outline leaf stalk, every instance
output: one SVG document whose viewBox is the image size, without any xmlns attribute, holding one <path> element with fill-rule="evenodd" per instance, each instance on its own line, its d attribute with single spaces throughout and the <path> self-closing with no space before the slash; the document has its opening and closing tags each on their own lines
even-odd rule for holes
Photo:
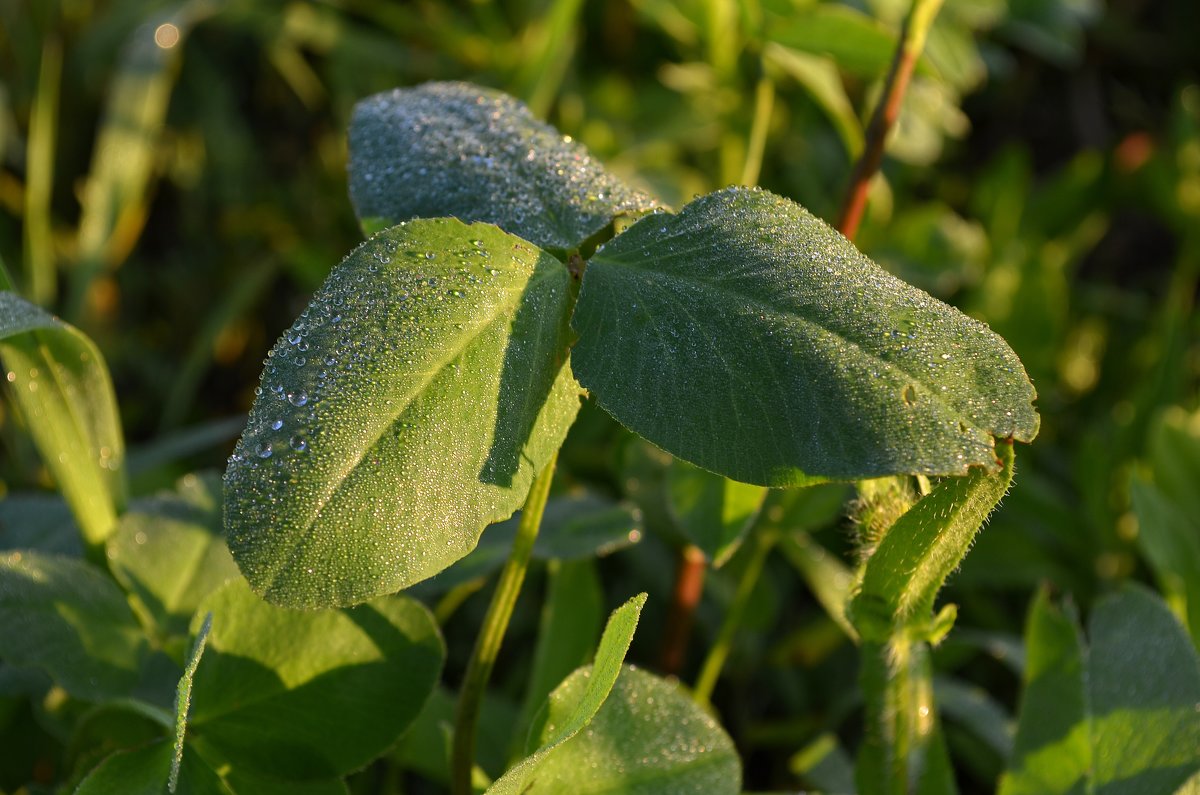
<svg viewBox="0 0 1200 795">
<path fill-rule="evenodd" d="M 775 534 L 761 531 L 753 533 L 751 555 L 739 580 L 733 601 L 720 627 L 717 638 L 704 661 L 693 689 L 693 698 L 700 705 L 708 704 L 723 667 L 731 651 L 735 635 L 744 617 L 755 587 L 760 577 L 767 558 L 777 539 Z"/>
<path fill-rule="evenodd" d="M 474 763 L 476 736 L 482 700 L 505 635 L 526 574 L 547 502 L 557 457 L 555 453 L 542 471 L 534 480 L 523 508 L 516 536 L 507 561 L 502 571 L 466 670 L 457 708 L 451 756 L 451 792 L 455 795 L 472 795 L 471 776 Z"/>
</svg>

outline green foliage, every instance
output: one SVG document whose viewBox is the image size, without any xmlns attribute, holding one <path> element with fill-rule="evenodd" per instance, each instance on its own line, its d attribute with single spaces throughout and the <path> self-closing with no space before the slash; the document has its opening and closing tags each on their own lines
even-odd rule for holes
<svg viewBox="0 0 1200 795">
<path fill-rule="evenodd" d="M 575 251 L 618 216 L 648 211 L 657 205 L 647 194 L 631 189 L 611 175 L 580 146 L 532 116 L 527 107 L 505 94 L 464 83 L 434 83 L 375 96 L 357 104 L 350 128 L 350 180 L 356 211 L 369 233 L 404 220 L 452 215 L 466 221 L 486 221 L 552 252 Z"/>
<path fill-rule="evenodd" d="M 81 699 L 98 700 L 126 695 L 137 684 L 149 647 L 120 589 L 95 568 L 79 560 L 18 550 L 0 558 L 0 656 L 11 665 L 36 667 L 46 672 L 69 693 Z"/>
<path fill-rule="evenodd" d="M 345 605 L 399 589 L 439 572 L 471 550 L 486 525 L 508 517 L 522 503 L 534 475 L 561 443 L 578 406 L 578 388 L 566 363 L 567 332 L 564 314 L 570 299 L 570 276 L 561 262 L 492 226 L 441 220 L 410 222 L 376 236 L 348 256 L 272 351 L 250 419 L 226 472 L 227 530 L 233 554 L 255 589 L 276 603 L 292 606 Z"/>
<path fill-rule="evenodd" d="M 129 595 L 131 603 L 159 639 L 186 635 L 192 618 L 202 601 L 209 593 L 238 576 L 237 569 L 221 536 L 221 507 L 220 482 L 215 476 L 189 476 L 181 481 L 179 491 L 133 501 L 107 545 L 107 557 L 113 575 Z"/>
<path fill-rule="evenodd" d="M 697 199 L 676 215 L 649 215 L 601 249 L 588 265 L 573 324 L 580 337 L 571 354 L 576 376 L 619 421 L 674 455 L 737 480 L 773 486 L 798 485 L 822 478 L 849 479 L 901 473 L 964 474 L 971 464 L 994 469 L 993 436 L 1032 440 L 1038 429 L 1033 390 L 1014 352 L 986 327 L 883 272 L 826 225 L 795 204 L 764 192 L 735 188 Z"/>
<path fill-rule="evenodd" d="M 603 705 L 591 720 L 586 733 L 577 733 L 555 748 L 539 765 L 536 776 L 526 793 L 581 791 L 600 793 L 684 793 L 699 792 L 734 795 L 740 791 L 741 766 L 731 740 L 711 716 L 705 714 L 679 686 L 641 670 L 625 666 Z M 590 686 L 592 671 L 584 668 L 566 679 L 550 696 L 538 741 L 544 743 L 561 733 L 579 711 Z"/>
<path fill-rule="evenodd" d="M 978 470 L 964 478 L 946 480 L 907 511 L 889 527 L 862 570 L 861 581 L 849 604 L 853 623 L 862 637 L 875 642 L 885 642 L 896 627 L 919 627 L 929 619 L 937 592 L 965 555 L 978 531 L 1009 488 L 1013 476 L 1014 456 L 1010 443 L 997 446 L 1002 469 L 997 473 Z M 936 624 L 926 629 L 931 632 L 938 628 Z"/>
<path fill-rule="evenodd" d="M 647 596 L 641 593 L 613 612 L 601 638 L 591 666 L 583 676 L 584 680 L 561 721 L 545 732 L 535 747 L 488 790 L 489 795 L 505 795 L 509 793 L 524 793 L 540 779 L 543 767 L 553 758 L 556 752 L 592 722 L 613 689 L 622 670 L 622 665 Z"/>
<path fill-rule="evenodd" d="M 245 768 L 285 779 L 319 779 L 346 775 L 385 751 L 416 717 L 439 675 L 445 651 L 440 635 L 427 609 L 401 596 L 384 597 L 350 610 L 311 612 L 286 611 L 259 600 L 241 580 L 216 591 L 202 604 L 200 613 L 213 613 L 213 627 L 204 661 L 195 674 L 189 727 L 207 753 Z M 293 721 L 291 715 L 321 715 L 321 720 Z M 369 709 L 376 704 L 388 704 L 385 710 Z"/>
<path fill-rule="evenodd" d="M 853 247 L 814 219 L 835 217 L 855 160 L 877 140 L 866 128 L 898 45 L 912 47 L 908 0 L 702 0 L 282 3 L 104 0 L 0 4 L 0 257 L 18 268 L 0 281 L 0 349 L 10 406 L 0 414 L 0 792 L 165 793 L 174 792 L 387 795 L 474 789 L 843 793 L 1133 792 L 1196 790 L 1198 559 L 1200 102 L 1190 0 L 1102 7 L 1091 0 L 938 3 L 900 107 Z M 916 303 L 935 331 L 892 349 L 890 308 Z M 978 369 L 957 370 L 940 357 L 944 326 L 978 340 Z M 1037 434 L 1009 496 L 993 511 L 1012 474 L 1005 437 Z M 356 303 L 341 338 L 320 300 Z M 642 590 L 650 600 L 620 609 L 592 662 L 606 611 Z M 243 428 L 226 493 L 212 475 Z M 472 636 L 488 648 L 489 678 L 472 677 Z M 360 606 L 299 612 L 262 603 L 254 589 L 291 604 Z M 470 688 L 480 703 L 477 733 L 461 730 Z M 226 521 L 251 581 L 246 584 L 220 534 Z M 1017 610 L 1041 584 L 1023 640 Z M 470 732 L 477 750 L 451 764 L 451 750 Z"/>
<path fill-rule="evenodd" d="M 729 480 L 677 459 L 671 466 L 668 476 L 668 490 L 672 512 L 680 528 L 689 541 L 702 550 L 715 568 L 723 565 L 734 553 L 757 516 L 768 493 L 764 488 Z"/>
<path fill-rule="evenodd" d="M 1200 660 L 1182 627 L 1157 598 L 1141 588 L 1128 587 L 1097 602 L 1089 622 L 1089 644 L 1085 644 L 1074 611 L 1057 609 L 1043 590 L 1031 607 L 1026 638 L 1028 662 L 1012 766 L 1001 781 L 1001 794 L 1094 791 L 1144 794 L 1174 792 L 1200 769 L 1200 716 L 1193 707 L 1200 698 Z"/>
<path fill-rule="evenodd" d="M 81 332 L 11 292 L 0 292 L 0 358 L 6 368 L 10 393 L 21 410 L 46 465 L 51 469 L 89 545 L 100 544 L 112 531 L 125 499 L 123 463 L 124 445 L 114 392 L 105 362 L 93 342 Z"/>
</svg>

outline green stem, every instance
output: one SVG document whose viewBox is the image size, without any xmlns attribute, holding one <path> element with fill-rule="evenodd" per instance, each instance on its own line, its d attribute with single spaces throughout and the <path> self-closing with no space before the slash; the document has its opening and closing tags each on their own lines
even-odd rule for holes
<svg viewBox="0 0 1200 795">
<path fill-rule="evenodd" d="M 740 182 L 744 185 L 751 186 L 758 183 L 760 175 L 767 136 L 772 115 L 775 94 L 774 81 L 765 74 L 758 80 L 756 87 L 754 113 L 748 143 L 746 157 Z"/>
<path fill-rule="evenodd" d="M 898 118 L 910 78 L 924 46 L 925 40 L 943 0 L 914 0 L 909 13 L 904 23 L 882 95 L 869 123 L 863 152 L 855 167 L 836 226 L 847 238 L 853 240 L 865 209 L 870 181 L 881 166 L 887 135 Z"/>
<path fill-rule="evenodd" d="M 753 549 L 738 584 L 734 599 L 723 621 L 717 637 L 702 665 L 693 690 L 693 699 L 702 706 L 709 703 L 714 688 L 731 650 L 734 638 L 744 616 L 754 589 L 760 577 L 769 553 L 777 539 L 773 533 L 755 532 L 752 537 Z"/>
<path fill-rule="evenodd" d="M 451 759 L 451 792 L 455 795 L 470 795 L 477 727 L 482 700 L 527 570 L 549 494 L 557 456 L 557 452 L 534 480 L 524 506 L 512 548 L 495 590 L 465 674 L 457 710 Z"/>
<path fill-rule="evenodd" d="M 936 727 L 936 714 L 933 696 L 930 651 L 927 643 L 914 640 L 903 633 L 898 633 L 887 644 L 866 643 L 863 647 L 862 687 L 866 701 L 867 734 L 862 749 L 857 775 L 858 791 L 864 795 L 906 795 L 917 792 L 929 758 Z"/>
<path fill-rule="evenodd" d="M 54 155 L 62 64 L 62 47 L 57 37 L 48 37 L 43 44 L 41 68 L 36 96 L 30 119 L 27 156 L 27 177 L 24 214 L 25 261 L 30 299 L 39 305 L 48 306 L 53 302 L 57 288 L 56 264 L 54 258 L 50 211 L 54 166 Z"/>
</svg>

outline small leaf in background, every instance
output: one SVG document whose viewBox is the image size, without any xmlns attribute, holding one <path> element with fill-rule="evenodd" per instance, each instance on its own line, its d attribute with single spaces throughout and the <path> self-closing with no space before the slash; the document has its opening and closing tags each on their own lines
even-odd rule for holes
<svg viewBox="0 0 1200 795">
<path fill-rule="evenodd" d="M 434 690 L 421 712 L 388 755 L 404 768 L 418 772 L 421 776 L 442 784 L 449 785 L 451 748 L 456 710 L 457 694 L 440 684 Z M 477 740 L 476 775 L 501 776 L 509 759 L 508 750 L 514 741 L 523 744 L 524 735 L 515 736 L 514 727 L 518 726 L 518 706 L 494 690 L 485 693 L 480 713 Z"/>
<path fill-rule="evenodd" d="M 112 383 L 103 358 L 93 342 L 81 332 L 11 292 L 0 292 L 0 357 L 6 369 L 9 391 L 25 418 L 28 429 L 46 465 L 53 474 L 89 545 L 98 545 L 111 533 L 125 498 L 123 463 L 124 443 Z"/>
<path fill-rule="evenodd" d="M 1089 623 L 1090 647 L 1084 645 L 1075 617 L 1052 606 L 1045 591 L 1040 592 L 1030 611 L 1026 639 L 1028 660 L 1012 763 L 999 784 L 1001 795 L 1052 795 L 1085 791 L 1137 795 L 1173 793 L 1200 769 L 1200 660 L 1180 624 L 1156 596 L 1139 586 L 1127 586 L 1095 603 Z"/>
<path fill-rule="evenodd" d="M 737 794 L 741 786 L 741 763 L 732 742 L 721 726 L 674 683 L 627 665 L 601 708 L 584 731 L 559 746 L 544 760 L 526 793 L 580 792 L 621 794 L 636 793 L 667 795 L 702 792 L 708 795 Z M 589 683 L 589 671 L 582 668 L 565 681 L 551 695 L 541 737 L 553 737 L 574 715 Z"/>
<path fill-rule="evenodd" d="M 764 49 L 764 61 L 781 71 L 804 88 L 829 119 L 837 131 L 849 158 L 857 158 L 863 149 L 864 137 L 863 125 L 848 96 L 836 63 L 832 58 L 803 52 L 771 41 Z"/>
<path fill-rule="evenodd" d="M 446 651 L 433 618 L 421 604 L 402 596 L 383 597 L 355 608 L 309 612 L 287 611 L 262 601 L 240 579 L 215 592 L 200 608 L 213 613 L 213 625 L 204 658 L 193 680 L 189 736 L 195 734 L 205 751 L 253 773 L 290 780 L 331 778 L 355 771 L 390 747 L 418 715 L 439 677 Z"/>
<path fill-rule="evenodd" d="M 746 533 L 757 517 L 768 491 L 765 487 L 736 482 L 677 459 L 671 464 L 667 477 L 667 490 L 671 512 L 687 540 L 703 551 L 714 568 L 722 566 L 738 549 Z"/>
<path fill-rule="evenodd" d="M 838 66 L 850 73 L 867 78 L 879 78 L 885 74 L 892 60 L 898 37 L 884 25 L 861 11 L 839 4 L 815 4 L 800 8 L 789 8 L 787 14 L 771 14 L 764 28 L 771 41 L 802 52 L 831 56 Z M 928 66 L 922 59 L 920 69 L 927 72 Z"/>
<path fill-rule="evenodd" d="M 121 59 L 107 93 L 105 113 L 93 150 L 90 170 L 82 185 L 77 262 L 72 288 L 72 309 L 67 316 L 74 319 L 82 308 L 88 287 L 104 268 L 121 265 L 136 243 L 149 212 L 149 189 L 155 176 L 166 118 L 183 51 L 182 41 L 195 25 L 216 10 L 207 0 L 184 0 L 170 5 L 136 26 L 123 45 Z M 172 38 L 159 40 L 164 34 Z"/>
<path fill-rule="evenodd" d="M 412 89 L 399 89 L 370 97 L 357 105 L 350 126 L 350 187 L 357 213 L 365 226 L 387 225 L 417 217 L 453 216 L 466 221 L 488 221 L 545 249 L 562 252 L 576 249 L 620 214 L 652 209 L 657 204 L 649 195 L 632 189 L 610 174 L 579 145 L 534 117 L 522 103 L 502 93 L 466 83 L 428 83 Z"/>
<path fill-rule="evenodd" d="M 1034 390 L 1014 352 L 987 327 L 882 271 L 837 233 L 796 204 L 763 191 L 732 187 L 695 200 L 679 213 L 649 215 L 601 248 L 588 265 L 573 321 L 580 338 L 571 352 L 575 373 L 606 410 L 631 429 L 680 458 L 743 482 L 774 486 L 805 484 L 816 478 L 851 479 L 899 473 L 964 474 L 973 465 L 996 469 L 993 437 L 1032 440 L 1038 429 Z"/>
<path fill-rule="evenodd" d="M 947 677 L 934 677 L 935 700 L 942 718 L 958 723 L 984 742 L 1002 761 L 1007 762 L 1011 756 L 1014 742 L 1015 722 L 1000 704 L 984 689 L 967 683 L 961 680 Z"/>
<path fill-rule="evenodd" d="M 221 481 L 214 475 L 189 475 L 181 480 L 178 491 L 133 501 L 107 544 L 107 555 L 112 573 L 129 594 L 134 605 L 156 629 L 162 639 L 172 636 L 186 636 L 191 619 L 201 602 L 213 591 L 239 575 L 221 534 Z"/>
<path fill-rule="evenodd" d="M 899 518 L 889 529 L 866 563 L 858 592 L 853 597 L 849 609 L 855 627 L 864 638 L 884 643 L 898 624 L 927 618 L 932 609 L 936 595 L 952 571 L 960 565 L 978 531 L 1007 491 L 1012 481 L 1014 462 L 1012 443 L 1001 443 L 995 448 L 1004 466 L 998 474 L 977 469 L 966 477 L 945 479 Z"/>
<path fill-rule="evenodd" d="M 1155 572 L 1165 598 L 1176 614 L 1190 631 L 1194 642 L 1200 648 L 1200 525 L 1194 515 L 1187 514 L 1154 485 L 1135 475 L 1131 485 L 1132 504 L 1138 527 L 1137 542 L 1143 554 Z"/>
<path fill-rule="evenodd" d="M 260 776 L 241 770 L 230 770 L 218 763 L 211 762 L 189 745 L 185 745 L 175 795 L 346 795 L 347 789 L 340 780 L 308 781 L 287 781 Z M 139 749 L 115 753 L 99 764 L 81 783 L 73 795 L 166 795 L 172 756 L 171 744 L 160 742 Z"/>
<path fill-rule="evenodd" d="M 585 681 L 575 699 L 571 713 L 563 716 L 554 733 L 543 732 L 543 740 L 530 754 L 511 768 L 487 790 L 487 795 L 525 795 L 539 779 L 542 765 L 554 751 L 575 736 L 590 723 L 615 685 L 622 670 L 622 665 L 647 596 L 643 593 L 631 599 L 611 614 L 602 636 L 592 664 L 584 676 Z"/>
<path fill-rule="evenodd" d="M 19 550 L 0 556 L 0 658 L 11 665 L 40 667 L 70 694 L 85 701 L 127 697 L 139 681 L 139 672 L 148 652 L 145 638 L 123 594 L 109 578 L 94 567 L 79 560 Z"/>
<path fill-rule="evenodd" d="M 818 543 L 808 533 L 794 531 L 783 536 L 780 541 L 780 548 L 784 556 L 800 573 L 809 589 L 827 613 L 850 638 L 857 638 L 858 634 L 846 614 L 846 606 L 855 582 L 855 574 L 845 562 Z"/>
<path fill-rule="evenodd" d="M 798 776 L 806 783 L 830 795 L 847 795 L 856 791 L 854 775 L 854 764 L 850 755 L 842 746 L 837 736 L 830 732 L 824 732 L 791 757 L 788 767 L 792 773 Z"/>
<path fill-rule="evenodd" d="M 493 226 L 440 219 L 402 224 L 370 239 L 346 258 L 272 350 L 247 427 L 230 460 L 225 481 L 227 539 L 236 561 L 255 589 L 274 603 L 296 607 L 347 605 L 396 591 L 437 573 L 470 552 L 487 524 L 507 518 L 522 504 L 534 475 L 559 447 L 578 408 L 580 390 L 567 363 L 569 274 L 561 262 Z"/>
<path fill-rule="evenodd" d="M 567 561 L 605 556 L 638 543 L 642 535 L 640 510 L 627 503 L 620 503 L 595 494 L 586 493 L 551 498 L 547 504 L 532 555 L 535 559 Z M 463 583 L 488 575 L 502 567 L 512 547 L 520 517 L 519 512 L 511 518 L 487 528 L 475 549 L 460 561 L 430 580 L 417 584 L 414 589 L 423 596 L 443 592 Z"/>
<path fill-rule="evenodd" d="M 108 757 L 84 779 L 75 791 L 75 795 L 163 795 L 168 792 L 168 780 L 172 766 L 172 746 L 164 741 L 135 750 L 118 752 Z M 177 795 L 243 795 L 225 786 L 217 772 L 190 749 L 185 747 L 177 787 L 172 791 Z"/>
<path fill-rule="evenodd" d="M 80 531 L 73 517 L 70 507 L 59 495 L 44 493 L 9 493 L 0 502 L 0 549 L 7 550 L 25 549 L 70 557 L 82 557 L 84 553 Z"/>
<path fill-rule="evenodd" d="M 1179 407 L 1171 407 L 1152 428 L 1149 443 L 1149 462 L 1153 470 L 1155 483 L 1163 493 L 1175 502 L 1191 517 L 1200 517 L 1200 490 L 1195 485 L 1200 482 L 1200 410 L 1188 412 Z"/>
</svg>

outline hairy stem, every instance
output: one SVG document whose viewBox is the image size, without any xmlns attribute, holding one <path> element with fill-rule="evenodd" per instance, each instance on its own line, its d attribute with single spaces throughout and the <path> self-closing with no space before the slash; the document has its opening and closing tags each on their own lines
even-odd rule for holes
<svg viewBox="0 0 1200 795">
<path fill-rule="evenodd" d="M 926 770 L 936 727 L 929 645 L 898 633 L 888 644 L 866 643 L 863 647 L 863 666 L 861 675 L 868 719 L 866 737 L 860 756 L 857 782 L 859 791 L 865 795 L 907 795 L 918 791 L 920 782 Z"/>
<path fill-rule="evenodd" d="M 742 621 L 755 586 L 758 581 L 769 553 L 776 540 L 773 533 L 755 532 L 752 536 L 751 556 L 740 578 L 734 598 L 720 628 L 718 636 L 703 663 L 693 690 L 693 698 L 697 703 L 706 704 L 710 701 L 713 690 L 731 650 L 736 632 Z"/>
<path fill-rule="evenodd" d="M 701 596 L 708 564 L 703 551 L 695 545 L 689 545 L 683 548 L 676 575 L 660 659 L 660 669 L 665 676 L 677 675 L 682 668 L 685 658 L 695 611 Z"/>
<path fill-rule="evenodd" d="M 543 470 L 534 480 L 525 503 L 509 557 L 502 571 L 466 670 L 457 709 L 451 760 L 451 792 L 455 795 L 468 795 L 472 792 L 471 777 L 475 753 L 475 743 L 481 703 L 527 570 L 549 494 L 557 457 L 556 453 Z"/>
<path fill-rule="evenodd" d="M 836 226 L 851 241 L 855 237 L 865 209 L 870 181 L 881 165 L 887 136 L 897 120 L 912 73 L 923 49 L 927 34 L 941 5 L 943 0 L 914 0 L 901 31 L 900 38 L 885 84 L 883 93 L 869 123 L 863 152 L 854 169 Z"/>
</svg>

